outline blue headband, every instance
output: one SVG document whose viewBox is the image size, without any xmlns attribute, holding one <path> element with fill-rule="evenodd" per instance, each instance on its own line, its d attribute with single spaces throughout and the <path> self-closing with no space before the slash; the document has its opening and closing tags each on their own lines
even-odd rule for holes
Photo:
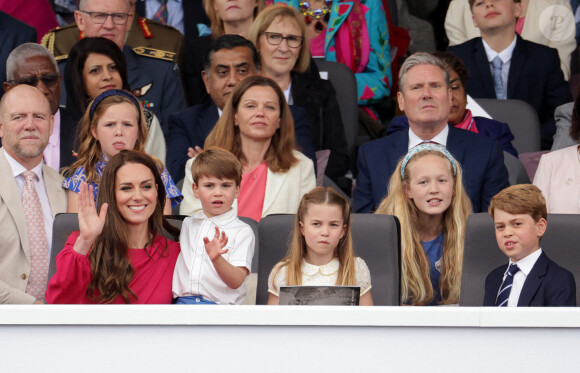
<svg viewBox="0 0 580 373">
<path fill-rule="evenodd" d="M 457 173 L 456 159 L 455 159 L 444 146 L 436 143 L 424 143 L 416 146 L 410 149 L 404 158 L 401 167 L 401 176 L 404 180 L 404 173 L 406 166 L 411 158 L 419 152 L 426 151 L 430 150 L 439 152 L 446 156 L 451 163 L 453 168 L 453 173 L 455 177 Z"/>
<path fill-rule="evenodd" d="M 123 96 L 128 98 L 134 103 L 138 110 L 139 114 L 139 120 L 141 120 L 141 109 L 140 104 L 136 97 L 127 91 L 115 89 L 110 89 L 112 90 L 107 90 L 98 95 L 94 100 L 90 108 L 90 120 L 92 121 L 95 111 L 98 106 L 104 99 L 108 97 L 117 95 L 118 96 Z"/>
</svg>

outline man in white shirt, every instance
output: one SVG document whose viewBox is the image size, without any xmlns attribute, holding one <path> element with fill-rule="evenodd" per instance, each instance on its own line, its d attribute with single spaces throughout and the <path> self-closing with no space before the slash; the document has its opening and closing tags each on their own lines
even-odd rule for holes
<svg viewBox="0 0 580 373">
<path fill-rule="evenodd" d="M 31 240 L 27 223 L 30 215 L 25 209 L 22 195 L 25 185 L 24 172 L 29 171 L 34 172 L 34 190 L 42 210 L 37 218 L 42 219 L 43 230 L 46 236 L 46 259 L 50 257 L 53 218 L 57 213 L 66 212 L 67 203 L 65 190 L 61 186 L 63 177 L 43 163 L 43 152 L 48 143 L 54 121 L 49 102 L 45 96 L 37 89 L 24 84 L 11 88 L 0 100 L 0 135 L 3 145 L 0 151 L 0 174 L 3 180 L 0 184 L 0 225 L 2 229 L 2 239 L 0 243 L 0 303 L 24 304 L 43 303 L 43 293 L 38 291 L 36 296 L 29 294 L 28 286 L 32 271 L 38 268 L 30 249 Z M 39 274 L 47 277 L 49 267 L 45 266 L 47 272 Z"/>
</svg>

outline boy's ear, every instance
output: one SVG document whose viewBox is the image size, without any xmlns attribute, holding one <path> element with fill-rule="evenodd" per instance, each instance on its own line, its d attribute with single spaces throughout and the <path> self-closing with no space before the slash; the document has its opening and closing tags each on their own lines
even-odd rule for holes
<svg viewBox="0 0 580 373">
<path fill-rule="evenodd" d="M 200 197 L 199 189 L 197 187 L 195 182 L 193 182 L 192 185 L 192 189 L 195 197 L 199 199 Z"/>
<path fill-rule="evenodd" d="M 234 198 L 238 198 L 239 197 L 240 189 L 240 185 L 237 185 L 236 188 L 236 190 Z"/>
<path fill-rule="evenodd" d="M 536 227 L 537 237 L 539 238 L 543 236 L 547 228 L 547 223 L 546 219 L 542 218 L 537 222 L 535 223 Z"/>
</svg>

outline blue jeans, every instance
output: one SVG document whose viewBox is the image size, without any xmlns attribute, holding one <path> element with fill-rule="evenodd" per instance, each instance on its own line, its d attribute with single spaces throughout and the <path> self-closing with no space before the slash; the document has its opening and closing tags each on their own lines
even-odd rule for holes
<svg viewBox="0 0 580 373">
<path fill-rule="evenodd" d="M 175 299 L 175 304 L 186 304 L 201 305 L 216 304 L 215 302 L 205 299 L 200 295 L 195 295 L 197 296 L 187 296 L 179 297 Z"/>
</svg>

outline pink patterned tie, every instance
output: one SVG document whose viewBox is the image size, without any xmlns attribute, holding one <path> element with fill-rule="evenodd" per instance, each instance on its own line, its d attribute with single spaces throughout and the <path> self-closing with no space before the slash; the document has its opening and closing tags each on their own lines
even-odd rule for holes
<svg viewBox="0 0 580 373">
<path fill-rule="evenodd" d="M 22 196 L 22 199 L 29 238 L 31 268 L 27 285 L 26 292 L 38 299 L 44 299 L 47 285 L 49 264 L 48 259 L 47 239 L 43 217 L 42 209 L 39 198 L 34 185 L 34 181 L 36 174 L 32 171 L 26 171 L 22 173 L 25 179 L 25 183 Z"/>
</svg>

